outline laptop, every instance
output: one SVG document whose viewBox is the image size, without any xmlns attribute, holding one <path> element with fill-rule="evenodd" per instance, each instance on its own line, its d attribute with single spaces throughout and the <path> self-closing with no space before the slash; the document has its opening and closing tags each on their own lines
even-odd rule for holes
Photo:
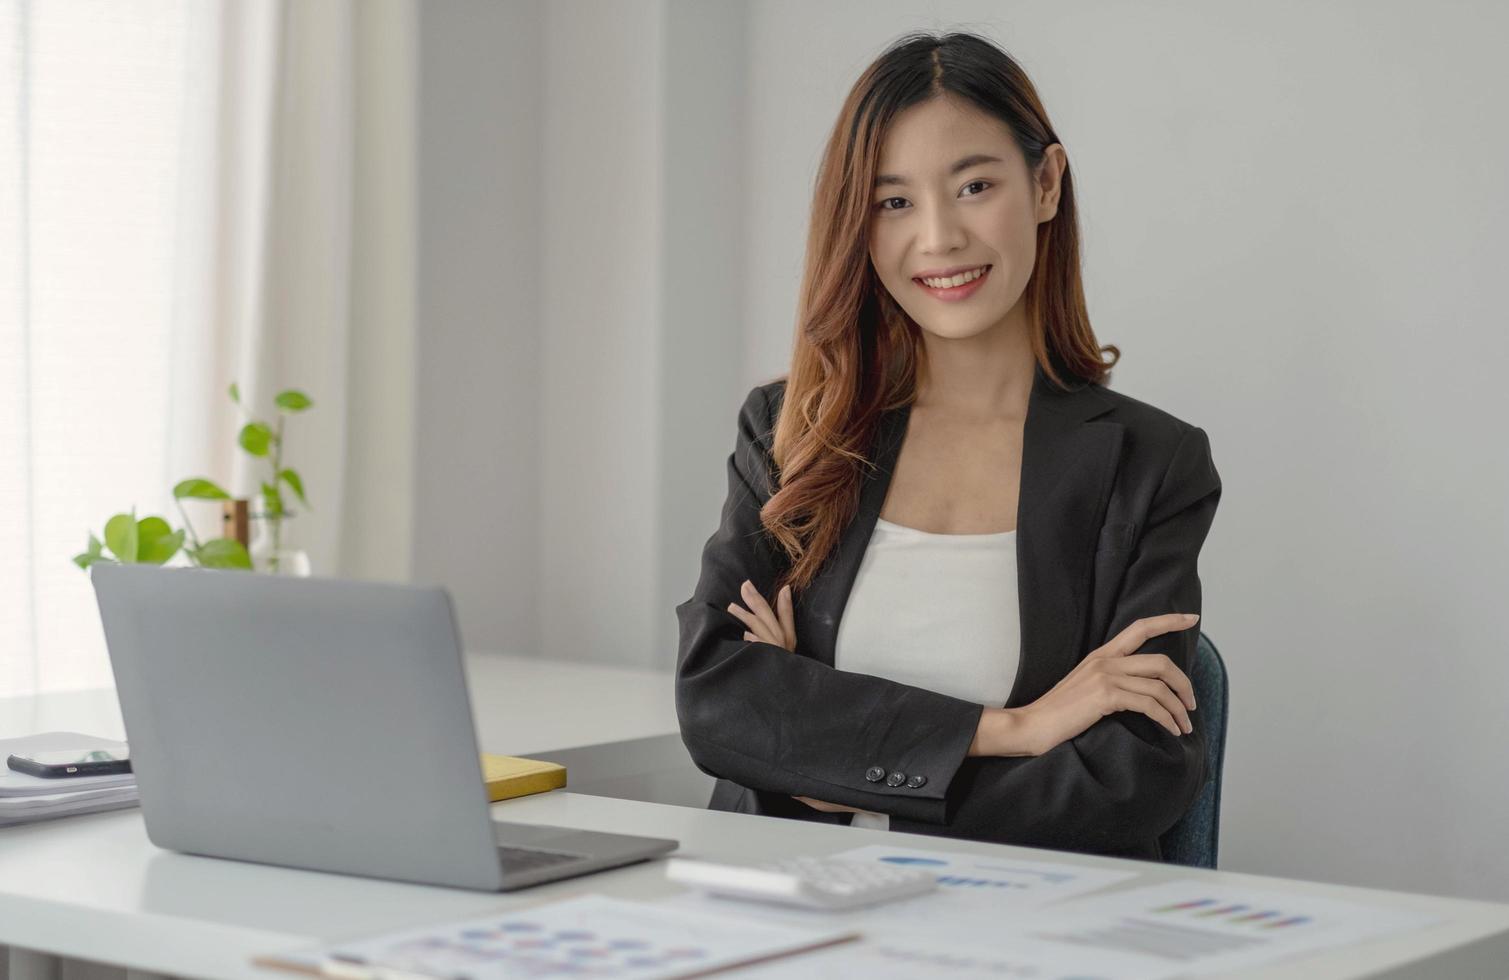
<svg viewBox="0 0 1509 980">
<path fill-rule="evenodd" d="M 507 891 L 654 858 L 679 846 L 673 840 L 493 821 L 483 778 L 452 600 L 443 587 L 277 576 L 243 571 L 99 563 L 90 566 L 149 839 L 159 847 L 187 853 L 307 869 L 490 891 Z"/>
</svg>

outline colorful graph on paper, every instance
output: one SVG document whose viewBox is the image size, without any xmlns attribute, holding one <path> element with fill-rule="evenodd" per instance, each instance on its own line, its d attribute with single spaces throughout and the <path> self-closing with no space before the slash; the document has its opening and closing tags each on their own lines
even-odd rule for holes
<svg viewBox="0 0 1509 980">
<path fill-rule="evenodd" d="M 1101 894 L 1058 907 L 1054 917 L 1040 919 L 1027 931 L 1032 937 L 1065 945 L 1153 957 L 1169 963 L 1200 965 L 1201 970 L 1262 962 L 1330 946 L 1354 943 L 1429 923 L 1432 919 L 1399 910 L 1303 894 L 1256 890 L 1184 880 Z"/>
<path fill-rule="evenodd" d="M 257 964 L 344 977 L 393 976 L 511 980 L 545 977 L 594 977 L 600 980 L 658 980 L 695 975 L 744 963 L 826 947 L 859 937 L 853 930 L 786 926 L 589 894 L 475 919 L 423 927 L 322 947 L 257 958 Z"/>
</svg>

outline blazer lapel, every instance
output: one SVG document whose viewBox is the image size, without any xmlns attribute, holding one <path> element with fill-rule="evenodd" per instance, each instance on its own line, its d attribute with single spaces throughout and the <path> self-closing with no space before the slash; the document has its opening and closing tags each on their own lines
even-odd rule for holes
<svg viewBox="0 0 1509 980">
<path fill-rule="evenodd" d="M 1017 707 L 1039 699 L 1083 658 L 1094 553 L 1120 458 L 1125 426 L 1118 422 L 1095 419 L 1113 406 L 1097 386 L 1081 383 L 1072 391 L 1058 390 L 1038 368 L 1026 418 L 1017 526 L 1018 592 L 1021 627 L 1019 671 L 1007 707 Z"/>
<path fill-rule="evenodd" d="M 1120 422 L 1092 421 L 1112 406 L 1095 385 L 1078 383 L 1072 391 L 1057 390 L 1037 366 L 1026 417 L 1017 522 L 1018 594 L 1021 628 L 1021 654 L 1016 681 L 1007 708 L 1036 701 L 1084 656 L 1085 617 L 1094 551 L 1119 460 L 1124 431 Z M 906 432 L 911 406 L 903 406 L 881 416 L 870 458 L 875 465 L 862 482 L 858 512 L 843 533 L 838 546 L 796 609 L 802 653 L 833 666 L 838 625 L 884 502 Z"/>
</svg>

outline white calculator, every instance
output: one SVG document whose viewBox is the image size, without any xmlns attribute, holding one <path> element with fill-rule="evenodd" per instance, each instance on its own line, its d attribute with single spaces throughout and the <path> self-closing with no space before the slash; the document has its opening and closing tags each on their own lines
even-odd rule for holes
<svg viewBox="0 0 1509 980">
<path fill-rule="evenodd" d="M 718 895 L 819 909 L 842 910 L 866 906 L 925 893 L 937 888 L 936 876 L 924 870 L 827 858 L 801 857 L 760 864 L 725 863 L 673 856 L 667 860 L 667 878 Z"/>
</svg>

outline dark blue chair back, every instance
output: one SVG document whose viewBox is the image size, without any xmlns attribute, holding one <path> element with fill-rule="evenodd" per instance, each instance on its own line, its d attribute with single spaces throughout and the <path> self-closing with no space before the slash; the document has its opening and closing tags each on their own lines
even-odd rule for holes
<svg viewBox="0 0 1509 980">
<path fill-rule="evenodd" d="M 1207 779 L 1189 809 L 1159 840 L 1164 862 L 1213 869 L 1217 863 L 1221 791 L 1228 706 L 1228 675 L 1222 659 L 1215 645 L 1201 631 L 1190 679 L 1196 695 L 1197 710 L 1191 713 L 1191 721 L 1204 738 L 1209 762 Z"/>
</svg>

